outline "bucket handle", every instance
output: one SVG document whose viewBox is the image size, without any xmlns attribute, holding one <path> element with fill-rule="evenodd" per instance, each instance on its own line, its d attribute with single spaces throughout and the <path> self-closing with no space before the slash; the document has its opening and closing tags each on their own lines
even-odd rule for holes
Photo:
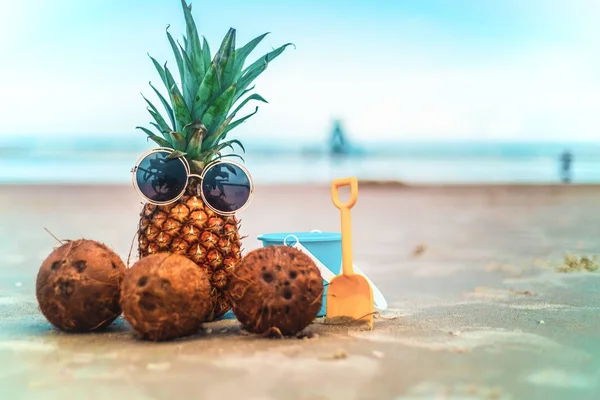
<svg viewBox="0 0 600 400">
<path fill-rule="evenodd" d="M 315 256 L 307 249 L 301 244 L 297 236 L 290 234 L 283 239 L 283 244 L 287 246 L 296 248 L 308 256 L 316 265 L 320 272 L 323 279 L 328 283 L 335 277 L 335 274 L 330 270 Z M 292 238 L 296 240 L 295 244 L 292 245 L 288 244 L 288 238 Z"/>
</svg>

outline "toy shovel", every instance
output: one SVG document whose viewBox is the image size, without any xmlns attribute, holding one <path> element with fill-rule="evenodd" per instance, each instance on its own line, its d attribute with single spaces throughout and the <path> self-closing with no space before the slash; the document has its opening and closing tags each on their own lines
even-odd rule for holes
<svg viewBox="0 0 600 400">
<path fill-rule="evenodd" d="M 334 204 L 341 212 L 342 254 L 342 274 L 335 277 L 331 280 L 328 286 L 326 301 L 326 314 L 328 318 L 343 316 L 366 321 L 371 329 L 373 328 L 374 300 L 371 286 L 365 277 L 354 272 L 352 257 L 352 238 L 351 215 L 350 209 L 355 205 L 358 197 L 358 182 L 356 177 L 333 180 L 331 188 L 332 200 Z M 338 190 L 344 186 L 350 186 L 350 200 L 345 204 L 340 201 Z"/>
</svg>

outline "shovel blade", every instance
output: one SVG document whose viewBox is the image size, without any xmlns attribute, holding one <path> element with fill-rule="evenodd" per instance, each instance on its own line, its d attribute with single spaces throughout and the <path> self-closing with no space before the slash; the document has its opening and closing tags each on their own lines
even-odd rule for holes
<svg viewBox="0 0 600 400">
<path fill-rule="evenodd" d="M 355 320 L 359 320 L 367 322 L 371 330 L 373 327 L 374 301 L 372 289 L 367 280 L 362 276 L 358 274 L 352 274 L 350 275 L 339 275 L 332 279 L 327 288 L 326 307 L 326 314 L 327 318 L 338 317 L 349 317 Z"/>
</svg>

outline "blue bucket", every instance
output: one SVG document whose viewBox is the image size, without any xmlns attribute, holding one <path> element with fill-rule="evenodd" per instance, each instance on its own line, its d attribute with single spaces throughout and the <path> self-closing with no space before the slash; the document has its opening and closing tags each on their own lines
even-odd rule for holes
<svg viewBox="0 0 600 400">
<path fill-rule="evenodd" d="M 258 236 L 264 247 L 271 245 L 284 245 L 284 240 L 291 235 L 297 237 L 301 244 L 303 246 L 326 267 L 336 275 L 340 275 L 342 261 L 341 238 L 341 233 L 313 231 L 315 232 L 283 232 L 263 234 Z M 326 304 L 327 284 L 324 279 L 323 284 L 325 284 L 322 301 L 322 306 L 317 316 L 321 317 L 326 315 Z M 296 240 L 288 238 L 286 245 L 293 245 Z"/>
</svg>

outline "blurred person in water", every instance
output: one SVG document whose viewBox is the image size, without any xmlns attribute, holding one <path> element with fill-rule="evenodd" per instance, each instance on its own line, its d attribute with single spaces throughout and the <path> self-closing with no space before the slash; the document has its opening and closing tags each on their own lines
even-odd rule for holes
<svg viewBox="0 0 600 400">
<path fill-rule="evenodd" d="M 571 152 L 567 150 L 564 150 L 560 157 L 560 165 L 561 169 L 560 171 L 561 179 L 563 183 L 571 183 L 571 167 L 573 160 L 573 156 Z"/>
</svg>

